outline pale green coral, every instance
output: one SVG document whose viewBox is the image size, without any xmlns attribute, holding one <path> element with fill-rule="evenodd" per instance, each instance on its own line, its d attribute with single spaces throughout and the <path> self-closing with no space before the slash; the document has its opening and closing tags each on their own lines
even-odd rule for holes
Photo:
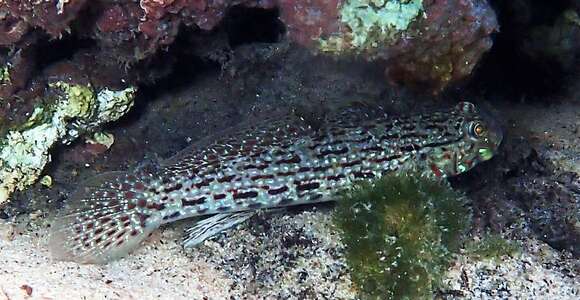
<svg viewBox="0 0 580 300">
<path fill-rule="evenodd" d="M 399 33 L 408 29 L 409 25 L 418 17 L 423 9 L 422 0 L 345 0 L 340 9 L 340 20 L 348 29 L 346 33 L 320 40 L 320 49 L 325 52 L 329 52 L 338 53 L 347 51 L 358 52 L 372 51 L 376 48 L 382 45 L 387 45 L 394 41 Z"/>
<path fill-rule="evenodd" d="M 65 97 L 66 101 L 64 102 L 61 110 L 64 117 L 88 118 L 92 113 L 96 103 L 96 96 L 91 86 L 89 85 L 74 85 L 63 82 L 57 82 L 49 85 L 50 88 L 57 88 L 63 91 L 66 95 Z"/>
<path fill-rule="evenodd" d="M 59 141 L 67 143 L 79 136 L 83 132 L 91 131 L 104 123 L 116 120 L 128 111 L 132 106 L 136 88 L 130 87 L 120 91 L 112 91 L 107 89 L 97 92 L 89 85 L 75 85 L 62 82 L 58 82 L 49 85 L 53 93 L 59 95 L 45 106 L 36 108 L 30 118 L 21 126 L 8 132 L 5 138 L 0 141 L 0 204 L 5 203 L 14 190 L 22 190 L 37 180 L 45 166 L 51 159 L 49 151 L 54 144 Z"/>
<path fill-rule="evenodd" d="M 40 183 L 45 186 L 48 187 L 52 187 L 53 183 L 52 177 L 48 175 L 45 175 L 40 179 Z"/>
<path fill-rule="evenodd" d="M 114 143 L 115 139 L 114 135 L 109 133 L 103 132 L 97 132 L 93 134 L 92 138 L 87 139 L 86 142 L 89 144 L 97 144 L 104 145 L 107 149 L 111 147 Z"/>
<path fill-rule="evenodd" d="M 136 89 L 131 87 L 123 90 L 117 91 L 106 89 L 99 91 L 97 95 L 97 100 L 99 109 L 97 119 L 107 119 L 114 120 L 118 119 L 126 113 L 132 107 L 133 103 L 133 99 L 135 95 Z"/>
</svg>

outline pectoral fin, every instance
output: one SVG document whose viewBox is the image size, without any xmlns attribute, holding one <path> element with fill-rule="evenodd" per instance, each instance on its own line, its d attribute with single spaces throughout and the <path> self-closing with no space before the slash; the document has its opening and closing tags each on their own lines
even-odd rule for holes
<svg viewBox="0 0 580 300">
<path fill-rule="evenodd" d="M 185 231 L 185 235 L 182 243 L 185 248 L 190 248 L 196 246 L 215 235 L 223 231 L 233 227 L 247 220 L 256 214 L 258 211 L 242 211 L 238 212 L 225 214 L 217 214 L 199 221 L 195 223 L 195 225 Z"/>
</svg>

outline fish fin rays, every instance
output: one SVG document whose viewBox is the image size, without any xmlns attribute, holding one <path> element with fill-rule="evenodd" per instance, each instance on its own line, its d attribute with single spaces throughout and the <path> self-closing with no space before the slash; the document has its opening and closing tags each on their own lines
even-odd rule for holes
<svg viewBox="0 0 580 300">
<path fill-rule="evenodd" d="M 242 223 L 249 219 L 257 213 L 257 211 L 242 211 L 226 214 L 217 214 L 196 222 L 193 226 L 185 231 L 185 235 L 182 244 L 185 248 L 191 248 L 196 246 L 208 239 L 226 230 L 234 227 L 241 223 Z"/>
<path fill-rule="evenodd" d="M 127 193 L 119 189 L 119 184 L 127 183 L 129 174 L 122 172 L 109 172 L 94 177 L 81 184 L 65 203 L 65 206 L 57 216 L 51 226 L 49 241 L 49 247 L 53 259 L 87 264 L 104 264 L 125 256 L 132 251 L 160 225 L 158 218 L 152 218 L 135 207 L 130 208 Z"/>
</svg>

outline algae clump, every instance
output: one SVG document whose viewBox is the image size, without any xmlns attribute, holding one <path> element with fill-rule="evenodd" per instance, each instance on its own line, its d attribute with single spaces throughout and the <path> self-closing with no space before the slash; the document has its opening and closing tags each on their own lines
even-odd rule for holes
<svg viewBox="0 0 580 300">
<path fill-rule="evenodd" d="M 11 82 L 9 66 L 5 65 L 6 66 L 0 67 L 0 84 L 8 84 Z"/>
<path fill-rule="evenodd" d="M 469 214 L 462 194 L 452 190 L 447 183 L 433 178 L 407 172 L 399 174 L 390 174 L 372 183 L 363 183 L 344 193 L 338 202 L 334 217 L 334 221 L 342 236 L 342 240 L 346 247 L 346 257 L 353 280 L 359 291 L 361 299 L 413 299 L 432 298 L 434 289 L 440 284 L 442 276 L 448 267 L 453 255 L 460 248 L 460 238 L 465 231 L 469 220 Z"/>
<path fill-rule="evenodd" d="M 502 237 L 498 234 L 492 234 L 486 233 L 478 240 L 473 240 L 466 243 L 465 248 L 465 253 L 472 258 L 480 260 L 488 260 L 499 261 L 502 256 L 514 256 L 521 253 L 521 245 L 513 241 L 507 240 Z"/>
</svg>

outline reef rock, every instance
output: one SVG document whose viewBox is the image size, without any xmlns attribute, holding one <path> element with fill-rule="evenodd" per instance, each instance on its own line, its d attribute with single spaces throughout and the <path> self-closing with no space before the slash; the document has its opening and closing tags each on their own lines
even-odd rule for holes
<svg viewBox="0 0 580 300">
<path fill-rule="evenodd" d="M 300 1 L 280 0 L 281 18 L 287 26 L 289 37 L 296 42 L 317 51 L 338 55 L 360 55 L 371 61 L 379 61 L 385 65 L 387 75 L 390 81 L 423 88 L 426 87 L 435 92 L 440 91 L 449 84 L 461 80 L 470 74 L 484 53 L 492 47 L 491 34 L 499 29 L 494 11 L 485 0 L 456 0 L 444 1 L 422 0 L 403 1 L 395 0 L 316 0 Z"/>
</svg>

